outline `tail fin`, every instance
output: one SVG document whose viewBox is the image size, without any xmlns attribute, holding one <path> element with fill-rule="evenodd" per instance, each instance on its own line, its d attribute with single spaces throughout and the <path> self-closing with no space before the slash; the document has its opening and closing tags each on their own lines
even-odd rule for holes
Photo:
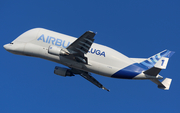
<svg viewBox="0 0 180 113">
<path fill-rule="evenodd" d="M 150 80 L 158 85 L 158 88 L 166 90 L 169 90 L 171 83 L 172 79 L 168 78 L 166 78 L 161 82 L 157 79 L 150 79 Z"/>
<path fill-rule="evenodd" d="M 143 73 L 152 77 L 154 77 L 153 79 L 149 79 L 153 82 L 158 85 L 158 88 L 166 90 L 170 90 L 169 89 L 172 79 L 168 78 L 166 78 L 161 82 L 157 79 L 162 79 L 163 77 L 159 75 L 159 73 L 161 70 L 162 69 L 166 69 L 167 64 L 169 59 L 175 52 L 167 50 L 165 50 L 155 55 L 140 63 L 141 64 L 147 67 L 148 69 L 145 71 Z"/>
<path fill-rule="evenodd" d="M 165 57 L 163 57 L 158 61 L 157 62 L 157 63 L 153 66 L 160 69 L 166 69 L 169 58 Z"/>
<path fill-rule="evenodd" d="M 167 64 L 169 59 L 175 52 L 167 50 L 165 50 L 155 55 L 140 63 L 141 64 L 145 66 L 149 69 L 153 67 L 156 67 L 162 69 L 166 69 Z"/>
</svg>

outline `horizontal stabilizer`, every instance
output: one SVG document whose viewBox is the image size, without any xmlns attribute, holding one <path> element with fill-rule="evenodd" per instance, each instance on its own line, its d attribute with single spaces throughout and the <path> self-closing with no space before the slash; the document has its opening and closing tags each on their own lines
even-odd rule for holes
<svg viewBox="0 0 180 113">
<path fill-rule="evenodd" d="M 165 88 L 164 88 L 160 85 L 158 85 L 158 88 L 166 90 L 169 90 L 169 88 L 171 84 L 172 79 L 168 78 L 165 78 L 162 82 L 163 86 L 165 86 Z"/>
<path fill-rule="evenodd" d="M 171 83 L 172 79 L 168 78 L 166 78 L 161 82 L 157 79 L 150 79 L 150 80 L 158 85 L 158 88 L 165 90 L 169 90 Z"/>
<path fill-rule="evenodd" d="M 143 72 L 145 74 L 152 76 L 157 76 L 161 70 L 161 69 L 154 67 L 151 68 Z"/>
</svg>

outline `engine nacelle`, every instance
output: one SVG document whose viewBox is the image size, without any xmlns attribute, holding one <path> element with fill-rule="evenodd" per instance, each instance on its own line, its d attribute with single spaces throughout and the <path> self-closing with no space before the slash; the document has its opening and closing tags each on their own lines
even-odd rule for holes
<svg viewBox="0 0 180 113">
<path fill-rule="evenodd" d="M 71 72 L 72 71 L 66 68 L 56 66 L 54 70 L 54 73 L 58 75 L 66 77 L 67 76 L 73 76 L 75 75 Z"/>
<path fill-rule="evenodd" d="M 50 47 L 49 45 L 48 52 L 49 54 L 58 55 L 68 55 L 69 53 L 69 51 L 67 49 L 58 47 L 56 46 L 51 45 Z"/>
</svg>

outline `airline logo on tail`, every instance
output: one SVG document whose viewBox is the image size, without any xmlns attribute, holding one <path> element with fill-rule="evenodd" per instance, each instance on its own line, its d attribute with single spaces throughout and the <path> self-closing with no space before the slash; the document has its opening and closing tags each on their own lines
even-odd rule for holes
<svg viewBox="0 0 180 113">
<path fill-rule="evenodd" d="M 155 55 L 140 63 L 141 64 L 149 68 L 153 67 L 162 57 L 169 58 L 175 53 L 175 52 L 167 50 L 165 50 Z M 162 61 L 161 65 L 163 66 L 165 62 L 163 61 L 166 61 L 162 59 Z"/>
</svg>

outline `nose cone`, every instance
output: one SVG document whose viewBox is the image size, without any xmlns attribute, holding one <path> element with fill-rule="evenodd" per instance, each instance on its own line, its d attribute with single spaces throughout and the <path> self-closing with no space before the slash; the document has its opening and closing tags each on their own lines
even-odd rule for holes
<svg viewBox="0 0 180 113">
<path fill-rule="evenodd" d="M 5 48 L 6 50 L 6 44 L 2 46 Z"/>
<path fill-rule="evenodd" d="M 3 47 L 9 52 L 14 53 L 12 54 L 17 54 L 22 55 L 24 52 L 24 46 L 25 44 L 24 43 L 20 43 L 16 44 L 11 43 L 9 44 L 5 44 Z"/>
<path fill-rule="evenodd" d="M 6 51 L 11 51 L 12 47 L 12 45 L 10 44 L 6 44 L 2 46 L 4 47 L 4 49 L 8 50 Z"/>
</svg>

